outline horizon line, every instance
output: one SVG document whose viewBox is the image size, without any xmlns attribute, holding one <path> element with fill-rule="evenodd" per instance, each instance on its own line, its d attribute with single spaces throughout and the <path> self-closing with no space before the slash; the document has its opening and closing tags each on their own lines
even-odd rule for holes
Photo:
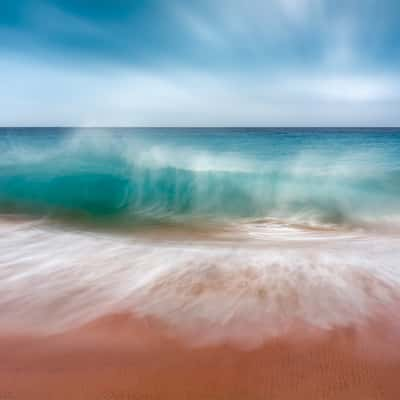
<svg viewBox="0 0 400 400">
<path fill-rule="evenodd" d="M 304 125 L 294 126 L 275 125 L 257 126 L 238 125 L 232 126 L 227 125 L 225 126 L 217 125 L 219 126 L 184 126 L 164 125 L 146 126 L 137 125 L 109 126 L 100 126 L 92 125 L 94 126 L 76 125 L 31 125 L 5 125 L 0 127 L 0 129 L 388 129 L 386 130 L 395 129 L 400 129 L 400 126 L 381 126 L 377 125 L 369 126 L 347 126 L 343 125 L 333 126 Z"/>
</svg>

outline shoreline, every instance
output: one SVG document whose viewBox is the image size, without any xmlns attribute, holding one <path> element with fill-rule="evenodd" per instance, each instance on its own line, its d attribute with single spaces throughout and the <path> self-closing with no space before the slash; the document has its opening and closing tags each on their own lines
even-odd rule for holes
<svg viewBox="0 0 400 400">
<path fill-rule="evenodd" d="M 361 328 L 352 326 L 317 332 L 301 332 L 301 327 L 284 335 L 269 339 L 255 348 L 248 349 L 229 343 L 190 346 L 190 339 L 186 340 L 156 319 L 139 318 L 129 314 L 110 314 L 83 326 L 60 334 L 48 336 L 31 336 L 27 334 L 0 335 L 0 398 L 9 400 L 30 399 L 91 399 L 95 400 L 156 399 L 263 399 L 268 398 L 280 400 L 327 399 L 353 400 L 358 399 L 382 399 L 393 400 L 400 397 L 400 357 L 398 332 L 388 332 L 389 326 L 383 318 L 372 321 Z"/>
</svg>

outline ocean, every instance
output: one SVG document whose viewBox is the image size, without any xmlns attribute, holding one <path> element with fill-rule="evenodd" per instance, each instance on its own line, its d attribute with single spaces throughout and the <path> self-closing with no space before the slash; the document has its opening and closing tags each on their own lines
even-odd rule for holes
<svg viewBox="0 0 400 400">
<path fill-rule="evenodd" d="M 0 133 L 0 308 L 0 323 L 13 329 L 59 330 L 116 310 L 132 311 L 140 315 L 156 316 L 171 324 L 192 329 L 199 320 L 212 326 L 227 325 L 229 329 L 208 331 L 207 340 L 218 340 L 222 334 L 234 340 L 243 332 L 235 323 L 259 326 L 252 339 L 259 341 L 284 329 L 295 319 L 326 328 L 369 318 L 371 310 L 391 304 L 400 283 L 400 129 L 284 128 L 1 128 Z"/>
</svg>

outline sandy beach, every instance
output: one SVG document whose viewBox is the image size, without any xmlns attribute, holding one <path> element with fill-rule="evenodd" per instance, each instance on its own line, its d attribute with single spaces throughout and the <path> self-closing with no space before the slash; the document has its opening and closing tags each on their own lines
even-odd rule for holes
<svg viewBox="0 0 400 400">
<path fill-rule="evenodd" d="M 0 398 L 6 400 L 33 399 L 94 399 L 98 400 L 153 399 L 301 399 L 338 399 L 343 400 L 366 399 L 383 399 L 394 400 L 400 398 L 400 361 L 397 336 L 389 334 L 383 321 L 373 321 L 360 330 L 353 327 L 333 329 L 325 332 L 292 333 L 267 340 L 264 344 L 250 349 L 226 343 L 204 346 L 192 346 L 189 339 L 177 335 L 161 323 L 153 319 L 137 318 L 127 314 L 107 315 L 78 329 L 51 336 L 8 335 L 0 338 Z"/>
</svg>

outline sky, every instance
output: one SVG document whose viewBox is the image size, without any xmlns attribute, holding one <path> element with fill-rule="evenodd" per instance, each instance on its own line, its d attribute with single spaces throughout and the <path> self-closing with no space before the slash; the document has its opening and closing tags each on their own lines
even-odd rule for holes
<svg viewBox="0 0 400 400">
<path fill-rule="evenodd" d="M 0 0 L 0 126 L 400 126 L 400 0 L 107 0 Z"/>
</svg>

